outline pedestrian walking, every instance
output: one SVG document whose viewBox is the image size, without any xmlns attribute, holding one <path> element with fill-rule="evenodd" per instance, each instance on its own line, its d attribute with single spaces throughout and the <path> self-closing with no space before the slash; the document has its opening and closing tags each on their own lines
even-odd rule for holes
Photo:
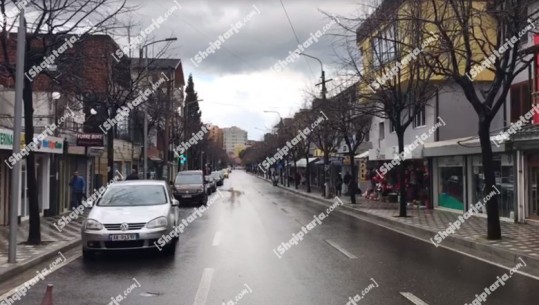
<svg viewBox="0 0 539 305">
<path fill-rule="evenodd" d="M 69 183 L 69 185 L 71 188 L 71 208 L 76 208 L 82 204 L 82 200 L 84 195 L 85 187 L 85 182 L 83 177 L 78 175 L 78 171 L 74 171 L 73 175 Z"/>
<path fill-rule="evenodd" d="M 342 188 L 343 181 L 341 177 L 341 173 L 340 172 L 337 176 L 336 183 L 335 182 L 336 192 L 336 196 L 341 196 Z"/>
<path fill-rule="evenodd" d="M 351 186 L 351 178 L 350 172 L 347 171 L 343 179 L 343 181 L 345 188 L 345 195 L 349 195 L 350 194 Z"/>
</svg>

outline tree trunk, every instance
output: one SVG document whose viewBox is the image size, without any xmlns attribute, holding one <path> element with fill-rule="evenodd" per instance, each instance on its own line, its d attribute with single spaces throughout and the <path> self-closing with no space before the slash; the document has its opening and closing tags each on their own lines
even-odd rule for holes
<svg viewBox="0 0 539 305">
<path fill-rule="evenodd" d="M 405 179 L 406 161 L 402 159 L 398 167 L 399 175 L 399 195 L 400 199 L 399 206 L 399 217 L 407 217 L 407 207 L 406 196 Z M 397 132 L 398 142 L 398 149 L 400 155 L 404 150 L 404 132 Z"/>
<path fill-rule="evenodd" d="M 311 193 L 310 176 L 310 168 L 309 157 L 308 150 L 305 154 L 306 162 L 306 183 L 307 193 Z"/>
<path fill-rule="evenodd" d="M 356 203 L 356 195 L 355 197 L 357 186 L 357 178 L 356 180 L 357 173 L 355 169 L 354 154 L 353 150 L 350 150 L 350 154 L 349 155 L 351 162 L 351 179 L 348 190 L 349 190 L 352 205 Z"/>
<path fill-rule="evenodd" d="M 29 231 L 27 243 L 31 245 L 38 245 L 41 243 L 40 224 L 40 220 L 37 183 L 36 179 L 35 156 L 34 152 L 30 150 L 26 160 L 27 193 L 29 205 Z M 23 91 L 24 111 L 24 120 L 25 144 L 27 145 L 33 141 L 34 132 L 33 119 L 33 115 L 34 111 L 33 106 L 32 85 L 31 81 L 25 78 Z M 26 42 L 27 52 L 30 45 L 30 40 Z M 13 143 L 13 145 L 20 145 L 20 143 Z M 48 179 L 48 177 L 43 177 L 44 179 Z M 12 194 L 18 196 L 21 194 Z M 21 200 L 21 205 L 24 204 Z"/>
<path fill-rule="evenodd" d="M 114 164 L 114 132 L 115 126 L 112 126 L 107 132 L 107 162 L 108 172 L 107 176 L 109 181 L 113 180 Z M 113 105 L 110 109 L 109 117 L 111 120 L 115 117 L 116 113 L 116 107 Z M 142 179 L 146 179 L 145 177 Z"/>
<path fill-rule="evenodd" d="M 493 192 L 498 193 L 495 189 L 496 184 L 493 163 L 493 154 L 490 139 L 490 123 L 492 122 L 480 118 L 479 123 L 479 136 L 482 154 L 482 162 L 485 179 L 485 185 L 484 196 Z M 501 231 L 499 215 L 498 200 L 498 196 L 496 195 L 490 198 L 486 205 L 487 215 L 487 239 L 492 240 L 497 240 L 501 239 Z"/>
</svg>

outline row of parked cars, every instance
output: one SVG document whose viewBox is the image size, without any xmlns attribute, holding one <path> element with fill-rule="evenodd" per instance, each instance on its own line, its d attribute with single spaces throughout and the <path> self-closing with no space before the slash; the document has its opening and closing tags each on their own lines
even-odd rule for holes
<svg viewBox="0 0 539 305">
<path fill-rule="evenodd" d="M 228 178 L 229 174 L 229 168 L 217 171 L 213 171 L 209 175 L 203 176 L 203 172 L 199 170 L 182 171 L 177 173 L 173 186 L 174 192 L 174 196 L 182 205 L 193 204 L 206 205 L 208 200 L 208 195 L 216 191 L 218 186 L 223 186 L 225 178 Z"/>
<path fill-rule="evenodd" d="M 204 177 L 202 171 L 183 171 L 178 173 L 173 185 L 160 180 L 137 180 L 119 181 L 109 185 L 105 192 L 96 202 L 90 203 L 90 211 L 81 228 L 82 250 L 84 259 L 92 258 L 96 252 L 121 250 L 150 249 L 156 248 L 161 238 L 172 231 L 181 221 L 178 206 L 194 202 L 198 204 L 207 204 L 209 188 L 214 192 L 230 174 L 229 170 L 213 171 L 210 175 Z M 179 238 L 175 237 L 164 245 L 161 250 L 168 254 L 173 255 Z"/>
</svg>

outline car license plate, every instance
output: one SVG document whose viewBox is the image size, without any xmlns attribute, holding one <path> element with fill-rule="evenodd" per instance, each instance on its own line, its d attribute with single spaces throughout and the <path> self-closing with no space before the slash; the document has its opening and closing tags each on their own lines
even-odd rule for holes
<svg viewBox="0 0 539 305">
<path fill-rule="evenodd" d="M 190 198 L 193 196 L 191 195 L 182 195 L 182 198 Z"/>
<path fill-rule="evenodd" d="M 109 239 L 112 241 L 127 241 L 136 240 L 138 239 L 138 235 L 136 234 L 112 234 L 114 235 L 109 235 Z"/>
</svg>

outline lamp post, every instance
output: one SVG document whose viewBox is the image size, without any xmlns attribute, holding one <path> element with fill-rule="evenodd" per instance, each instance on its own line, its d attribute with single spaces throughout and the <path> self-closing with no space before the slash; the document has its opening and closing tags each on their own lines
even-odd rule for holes
<svg viewBox="0 0 539 305">
<path fill-rule="evenodd" d="M 299 53 L 299 54 L 316 60 L 320 63 L 321 69 L 321 83 L 315 85 L 322 85 L 321 94 L 323 103 L 325 104 L 326 100 L 326 96 L 327 92 L 326 83 L 332 79 L 326 81 L 325 76 L 325 72 L 323 68 L 323 64 L 321 60 L 319 58 L 309 55 L 305 53 Z M 324 164 L 324 172 L 325 180 L 324 178 L 325 183 L 324 194 L 325 197 L 329 197 L 329 183 L 330 185 L 329 172 L 330 166 L 329 164 Z M 326 159 L 325 162 L 326 163 Z"/>
<path fill-rule="evenodd" d="M 147 144 L 148 122 L 147 114 L 148 113 L 144 112 L 143 143 L 143 149 L 144 147 L 143 156 L 143 171 L 144 179 L 147 179 L 148 167 L 147 158 L 148 160 L 148 142 Z M 144 68 L 147 80 L 149 81 L 148 68 L 148 52 L 147 47 L 154 44 L 162 42 L 167 42 L 176 41 L 177 37 L 168 38 L 159 40 L 147 43 L 140 48 L 140 57 L 144 56 L 145 63 Z"/>
<path fill-rule="evenodd" d="M 323 68 L 323 64 L 321 60 L 319 58 L 309 55 L 305 53 L 299 53 L 299 54 L 316 60 L 320 63 L 321 69 L 321 83 L 315 85 L 322 85 L 321 94 L 323 100 L 325 101 L 327 92 L 326 83 L 332 80 L 333 79 L 327 80 L 325 78 L 325 72 Z"/>
</svg>

